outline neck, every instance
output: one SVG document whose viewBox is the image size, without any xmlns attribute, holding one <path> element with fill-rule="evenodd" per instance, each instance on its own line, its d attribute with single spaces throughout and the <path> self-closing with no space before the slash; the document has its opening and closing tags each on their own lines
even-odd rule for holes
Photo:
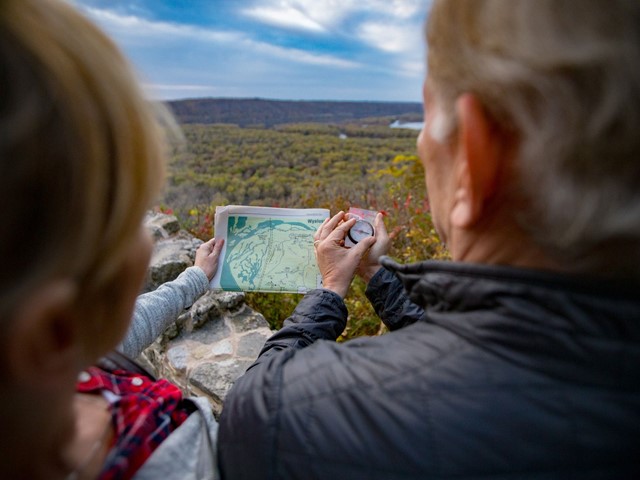
<svg viewBox="0 0 640 480">
<path fill-rule="evenodd" d="M 448 246 L 453 260 L 476 263 L 499 265 L 508 265 L 516 267 L 559 271 L 563 270 L 562 266 L 547 255 L 515 221 L 506 220 L 497 216 L 493 216 L 468 229 L 452 229 Z"/>
</svg>

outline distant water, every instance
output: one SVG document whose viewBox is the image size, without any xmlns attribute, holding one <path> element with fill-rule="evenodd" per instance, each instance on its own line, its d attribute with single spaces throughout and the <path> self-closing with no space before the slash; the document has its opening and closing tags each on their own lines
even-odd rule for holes
<svg viewBox="0 0 640 480">
<path fill-rule="evenodd" d="M 415 130 L 421 130 L 423 127 L 423 122 L 406 122 L 402 123 L 398 120 L 395 121 L 389 125 L 392 128 L 403 128 Z"/>
</svg>

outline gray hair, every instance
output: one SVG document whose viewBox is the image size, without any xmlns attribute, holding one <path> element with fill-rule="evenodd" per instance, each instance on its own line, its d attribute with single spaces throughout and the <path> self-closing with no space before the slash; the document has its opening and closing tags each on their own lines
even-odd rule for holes
<svg viewBox="0 0 640 480">
<path fill-rule="evenodd" d="M 606 270 L 613 275 L 638 277 L 640 269 L 640 1 L 631 0 L 435 0 L 427 25 L 429 81 L 432 85 L 439 106 L 452 118 L 456 98 L 464 92 L 473 93 L 502 129 L 518 138 L 517 176 L 509 194 L 524 201 L 523 223 L 540 245 L 575 269 L 590 272 Z"/>
</svg>

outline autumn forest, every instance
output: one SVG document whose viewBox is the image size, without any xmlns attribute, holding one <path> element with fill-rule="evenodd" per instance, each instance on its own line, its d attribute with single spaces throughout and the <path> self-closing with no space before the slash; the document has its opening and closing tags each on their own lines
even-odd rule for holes
<svg viewBox="0 0 640 480">
<path fill-rule="evenodd" d="M 416 130 L 405 128 L 389 128 L 392 121 L 419 121 L 413 103 L 409 111 L 377 117 L 366 117 L 372 111 L 384 112 L 384 108 L 398 108 L 397 104 L 352 104 L 350 115 L 344 105 L 336 111 L 350 120 L 333 122 L 335 118 L 325 115 L 325 122 L 278 123 L 270 126 L 262 124 L 243 127 L 237 124 L 206 123 L 208 117 L 195 115 L 199 110 L 192 105 L 188 119 L 182 118 L 179 109 L 172 105 L 182 127 L 184 140 L 175 146 L 169 165 L 169 180 L 159 208 L 173 212 L 184 227 L 203 240 L 213 235 L 213 218 L 216 205 L 238 204 L 300 208 L 322 207 L 330 209 L 332 213 L 353 206 L 382 211 L 386 214 L 385 224 L 394 237 L 391 255 L 403 262 L 447 256 L 432 227 L 424 189 L 423 171 L 415 155 Z M 366 301 L 363 283 L 355 281 L 346 302 L 351 316 L 343 338 L 381 333 L 384 329 Z M 298 302 L 299 295 L 252 293 L 247 295 L 247 302 L 264 315 L 273 328 L 278 328 Z M 280 102 L 291 105 L 296 117 L 306 121 L 313 116 L 313 108 L 294 102 Z M 281 120 L 286 120 L 292 116 L 281 108 Z M 237 108 L 255 107 L 255 103 L 240 103 Z M 237 118 L 238 113 L 229 108 L 229 118 Z M 204 123 L 194 123 L 199 117 Z"/>
</svg>

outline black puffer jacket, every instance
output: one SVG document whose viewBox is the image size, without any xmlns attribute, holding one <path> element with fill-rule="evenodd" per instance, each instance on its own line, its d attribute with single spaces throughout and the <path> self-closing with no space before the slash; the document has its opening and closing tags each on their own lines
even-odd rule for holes
<svg viewBox="0 0 640 480">
<path fill-rule="evenodd" d="M 228 395 L 220 423 L 219 456 L 225 479 L 468 479 L 472 478 L 529 479 L 640 479 L 640 289 L 511 268 L 431 262 L 402 266 L 388 262 L 372 280 L 367 293 L 379 315 L 393 332 L 374 338 L 363 338 L 341 344 L 333 342 L 345 326 L 347 311 L 339 296 L 319 289 L 306 295 L 284 327 L 267 342 L 259 358 Z M 402 283 L 389 271 L 395 271 L 410 296 L 403 294 Z"/>
</svg>

